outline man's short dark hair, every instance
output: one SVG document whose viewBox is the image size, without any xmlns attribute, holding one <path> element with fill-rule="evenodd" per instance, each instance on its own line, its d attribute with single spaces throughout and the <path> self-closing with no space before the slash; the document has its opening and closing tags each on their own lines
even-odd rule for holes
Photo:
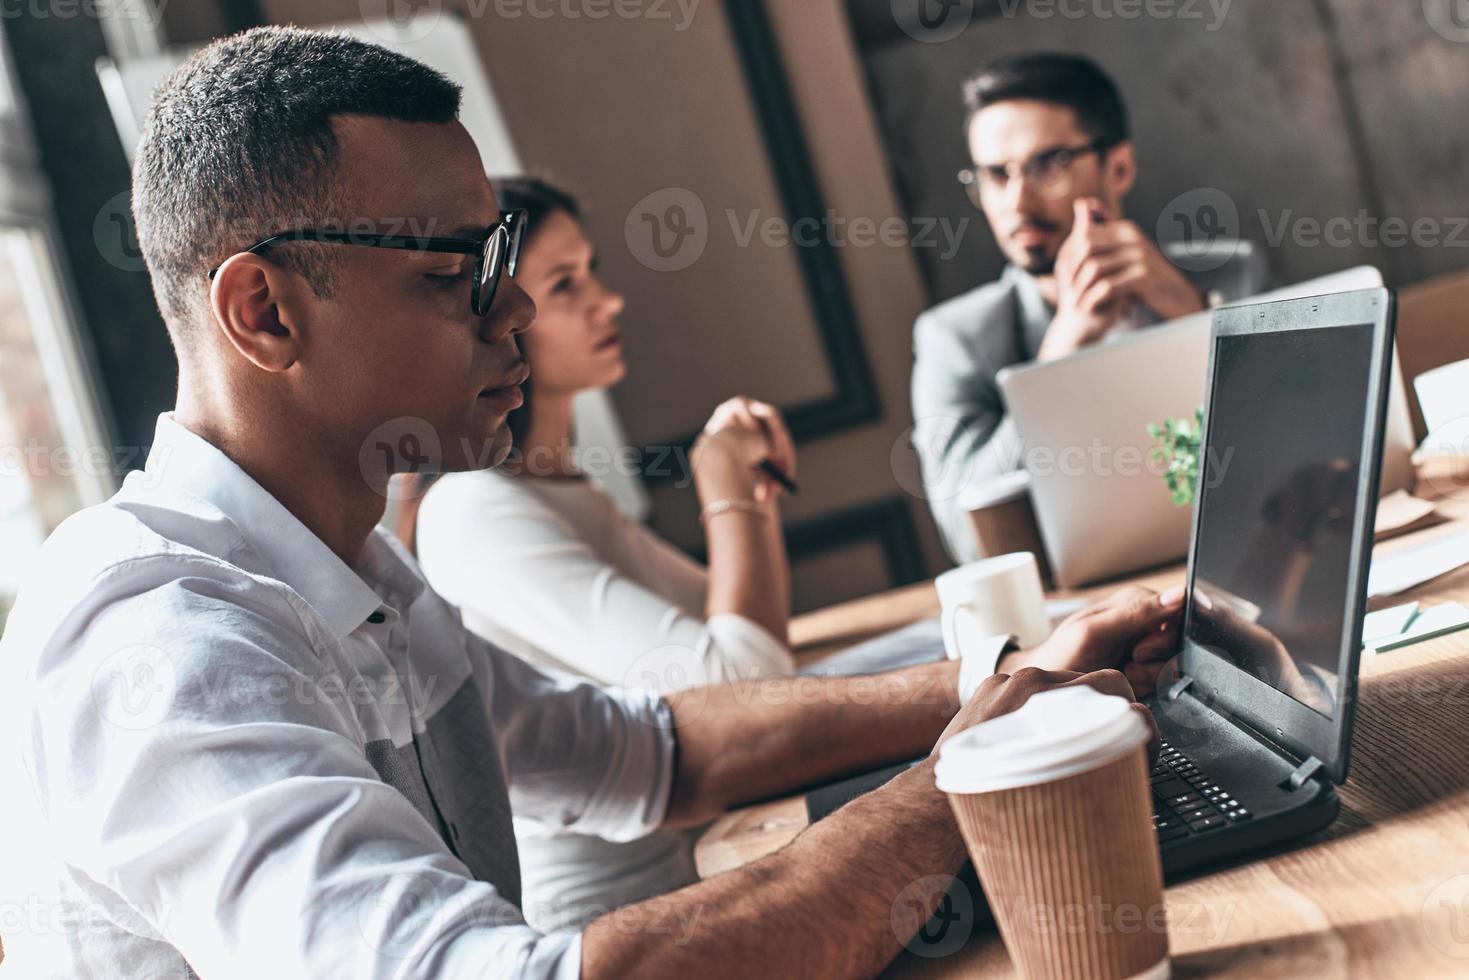
<svg viewBox="0 0 1469 980">
<path fill-rule="evenodd" d="M 1070 108 L 1074 111 L 1080 128 L 1090 137 L 1110 147 L 1130 139 L 1127 112 L 1116 84 L 1099 66 L 1085 57 L 1054 53 L 1030 53 L 1004 58 L 979 71 L 965 82 L 963 92 L 967 110 L 966 129 L 981 109 L 1002 102 L 1020 100 L 1036 100 Z"/>
<path fill-rule="evenodd" d="M 290 226 L 391 217 L 343 215 L 347 197 L 334 180 L 338 144 L 333 128 L 334 117 L 353 114 L 411 122 L 448 123 L 458 117 L 461 89 L 439 73 L 410 58 L 343 35 L 280 27 L 261 27 L 217 41 L 189 58 L 158 87 L 138 146 L 133 175 L 133 208 L 139 240 L 160 307 L 178 345 L 178 331 L 199 313 L 194 307 L 210 269 L 232 254 Z M 272 251 L 271 259 L 305 275 L 317 295 L 330 296 L 333 285 L 332 250 L 306 244 Z"/>
</svg>

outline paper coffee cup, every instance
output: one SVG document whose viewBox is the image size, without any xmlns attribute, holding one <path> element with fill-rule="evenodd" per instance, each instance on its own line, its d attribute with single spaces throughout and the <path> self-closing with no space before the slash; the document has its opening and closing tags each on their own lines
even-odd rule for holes
<svg viewBox="0 0 1469 980">
<path fill-rule="evenodd" d="M 941 622 L 946 652 L 950 659 L 962 659 L 966 640 L 972 643 L 997 635 L 1015 635 L 1023 647 L 1029 648 L 1044 642 L 1051 630 L 1038 563 L 1034 553 L 1023 552 L 994 557 L 967 564 L 938 576 L 934 583 L 941 603 Z"/>
<path fill-rule="evenodd" d="M 1146 758 L 1147 726 L 1126 700 L 1080 685 L 1036 694 L 1020 709 L 964 731 L 943 744 L 936 770 L 937 786 L 947 794 L 1002 937 L 1021 976 L 1051 980 L 1160 980 L 1170 975 L 1160 854 L 1151 822 L 1152 805 Z"/>
</svg>

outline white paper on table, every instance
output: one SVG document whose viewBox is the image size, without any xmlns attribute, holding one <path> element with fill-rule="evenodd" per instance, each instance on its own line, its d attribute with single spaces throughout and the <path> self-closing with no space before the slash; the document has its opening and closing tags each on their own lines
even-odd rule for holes
<svg viewBox="0 0 1469 980">
<path fill-rule="evenodd" d="M 1394 595 L 1443 575 L 1469 563 L 1469 531 L 1438 538 L 1431 542 L 1384 557 L 1374 558 L 1369 575 L 1368 592 L 1371 597 Z"/>
<path fill-rule="evenodd" d="M 1362 635 L 1364 646 L 1371 647 L 1379 641 L 1395 638 L 1403 634 L 1419 614 L 1420 606 L 1416 601 L 1408 604 L 1368 613 L 1364 618 Z"/>
<path fill-rule="evenodd" d="M 1469 627 L 1469 609 L 1457 602 L 1448 602 L 1428 609 L 1420 614 L 1406 631 L 1399 636 L 1378 638 L 1370 647 L 1379 653 L 1387 652 L 1448 634 Z"/>
<path fill-rule="evenodd" d="M 1414 386 L 1427 427 L 1430 432 L 1438 430 L 1455 420 L 1469 415 L 1469 360 L 1463 360 L 1428 371 L 1414 379 Z"/>
</svg>

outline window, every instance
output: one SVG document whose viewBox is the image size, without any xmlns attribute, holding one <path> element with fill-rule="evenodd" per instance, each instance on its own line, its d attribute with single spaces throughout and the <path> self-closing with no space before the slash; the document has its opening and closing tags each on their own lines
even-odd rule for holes
<svg viewBox="0 0 1469 980">
<path fill-rule="evenodd" d="M 10 95 L 16 90 L 5 57 L 5 38 L 0 24 L 0 624 L 43 539 L 60 522 L 80 508 L 105 499 L 116 487 L 116 459 L 101 418 L 83 344 L 77 334 L 53 242 L 48 189 L 40 172 L 22 108 Z"/>
</svg>

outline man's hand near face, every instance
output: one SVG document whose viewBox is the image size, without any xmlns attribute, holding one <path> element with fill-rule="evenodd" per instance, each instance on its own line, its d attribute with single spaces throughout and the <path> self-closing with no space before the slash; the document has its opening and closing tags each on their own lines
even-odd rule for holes
<svg viewBox="0 0 1469 980">
<path fill-rule="evenodd" d="M 1055 269 L 1057 288 L 1057 311 L 1037 356 L 1043 362 L 1067 356 L 1103 339 L 1115 329 L 1125 328 L 1132 305 L 1141 303 L 1164 322 L 1205 309 L 1202 295 L 1136 224 L 1123 220 L 1106 220 L 1103 203 L 1094 197 L 1077 199 L 1072 231 L 1058 252 Z"/>
</svg>

